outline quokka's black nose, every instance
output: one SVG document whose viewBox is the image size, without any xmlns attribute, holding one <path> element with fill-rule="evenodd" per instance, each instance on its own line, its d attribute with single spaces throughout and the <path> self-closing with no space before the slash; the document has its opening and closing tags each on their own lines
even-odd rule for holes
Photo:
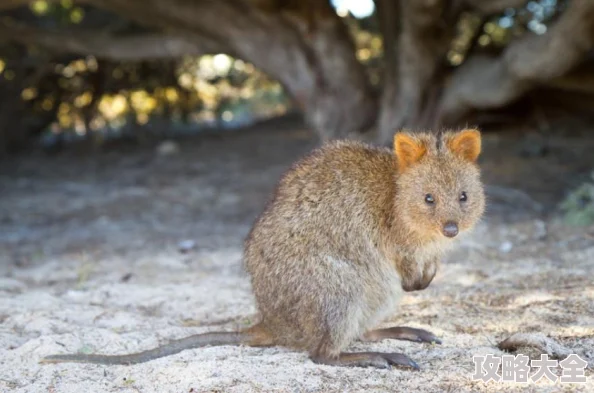
<svg viewBox="0 0 594 393">
<path fill-rule="evenodd" d="M 443 228 L 443 234 L 447 237 L 453 238 L 454 237 L 459 233 L 459 230 L 457 225 L 455 222 L 449 221 L 450 222 L 446 222 Z"/>
</svg>

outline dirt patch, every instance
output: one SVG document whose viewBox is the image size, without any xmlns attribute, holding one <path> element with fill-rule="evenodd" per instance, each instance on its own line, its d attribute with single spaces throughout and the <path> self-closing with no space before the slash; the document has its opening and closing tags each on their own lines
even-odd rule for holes
<svg viewBox="0 0 594 393">
<path fill-rule="evenodd" d="M 423 371 L 351 369 L 314 365 L 305 354 L 278 348 L 221 347 L 192 350 L 144 364 L 112 367 L 74 364 L 40 365 L 37 361 L 47 354 L 79 351 L 112 354 L 137 351 L 195 333 L 221 329 L 230 330 L 252 323 L 257 317 L 247 278 L 241 264 L 241 246 L 252 222 L 264 206 L 278 177 L 292 162 L 315 145 L 306 131 L 296 129 L 283 131 L 257 130 L 244 133 L 180 140 L 180 153 L 170 156 L 157 156 L 153 147 L 118 150 L 94 156 L 67 154 L 51 158 L 39 154 L 1 164 L 0 176 L 0 391 L 31 392 L 288 392 L 400 391 L 435 392 L 518 391 L 517 384 L 474 382 L 472 356 L 489 353 L 502 355 L 496 344 L 517 332 L 543 334 L 589 362 L 588 383 L 580 386 L 556 385 L 542 381 L 521 388 L 525 391 L 594 391 L 594 228 L 571 228 L 557 221 L 554 207 L 567 190 L 586 178 L 594 166 L 594 141 L 577 136 L 551 141 L 553 154 L 546 157 L 523 157 L 515 147 L 521 138 L 515 133 L 486 136 L 482 164 L 490 198 L 488 216 L 447 260 L 429 289 L 408 295 L 386 325 L 407 325 L 431 330 L 443 339 L 443 345 L 435 346 L 392 341 L 353 345 L 353 349 L 405 352 L 419 363 Z M 181 254 L 178 243 L 191 239 L 196 247 Z"/>
</svg>

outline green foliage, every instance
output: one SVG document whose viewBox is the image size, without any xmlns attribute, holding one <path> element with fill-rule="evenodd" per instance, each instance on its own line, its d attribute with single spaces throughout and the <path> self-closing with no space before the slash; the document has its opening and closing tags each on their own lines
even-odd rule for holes
<svg viewBox="0 0 594 393">
<path fill-rule="evenodd" d="M 85 14 L 83 7 L 74 6 L 72 0 L 62 0 L 59 2 L 50 2 L 47 0 L 35 0 L 30 3 L 29 8 L 33 14 L 41 18 L 45 18 L 64 25 L 73 24 L 78 24 L 83 21 Z"/>
<path fill-rule="evenodd" d="M 564 220 L 568 225 L 584 226 L 594 225 L 594 170 L 591 175 L 592 180 L 584 183 L 571 192 L 561 204 L 560 207 L 564 215 Z"/>
</svg>

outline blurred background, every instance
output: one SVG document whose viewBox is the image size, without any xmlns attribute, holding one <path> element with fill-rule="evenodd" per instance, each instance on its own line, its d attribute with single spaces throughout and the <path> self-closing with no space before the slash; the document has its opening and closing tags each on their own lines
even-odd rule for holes
<svg viewBox="0 0 594 393">
<path fill-rule="evenodd" d="M 40 145 L 49 150 L 62 149 L 64 142 L 83 141 L 97 149 L 112 139 L 142 140 L 199 133 L 206 129 L 233 130 L 266 119 L 295 114 L 322 140 L 348 136 L 388 144 L 394 129 L 452 127 L 470 123 L 483 127 L 532 123 L 544 131 L 562 118 L 593 120 L 594 68 L 591 49 L 594 43 L 593 11 L 591 2 L 580 0 L 488 0 L 399 2 L 395 0 L 327 0 L 289 1 L 271 0 L 215 1 L 33 0 L 8 0 L 0 3 L 0 154 L 5 155 Z"/>
</svg>

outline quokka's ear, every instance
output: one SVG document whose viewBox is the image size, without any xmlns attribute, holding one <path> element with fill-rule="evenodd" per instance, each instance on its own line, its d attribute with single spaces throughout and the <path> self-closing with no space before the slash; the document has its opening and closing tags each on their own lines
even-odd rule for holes
<svg viewBox="0 0 594 393">
<path fill-rule="evenodd" d="M 479 131 L 475 129 L 465 129 L 452 135 L 447 142 L 447 146 L 452 153 L 465 160 L 472 162 L 476 161 L 481 152 L 481 135 Z"/>
<path fill-rule="evenodd" d="M 401 172 L 413 164 L 419 161 L 427 152 L 427 147 L 423 142 L 404 132 L 397 132 L 394 137 L 394 152 L 396 156 L 398 165 L 398 171 Z"/>
</svg>

